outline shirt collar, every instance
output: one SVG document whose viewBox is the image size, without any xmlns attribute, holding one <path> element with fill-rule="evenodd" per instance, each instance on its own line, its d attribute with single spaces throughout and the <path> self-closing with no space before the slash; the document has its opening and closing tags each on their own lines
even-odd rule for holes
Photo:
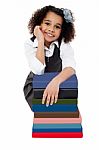
<svg viewBox="0 0 99 150">
<path fill-rule="evenodd" d="M 38 42 L 37 38 L 35 38 L 33 43 L 33 47 L 36 48 L 38 47 Z M 51 43 L 49 50 L 52 46 L 53 47 L 54 44 L 56 44 L 56 45 L 59 49 L 59 45 L 58 41 L 55 41 Z M 45 49 L 48 49 L 46 46 L 45 45 Z"/>
</svg>

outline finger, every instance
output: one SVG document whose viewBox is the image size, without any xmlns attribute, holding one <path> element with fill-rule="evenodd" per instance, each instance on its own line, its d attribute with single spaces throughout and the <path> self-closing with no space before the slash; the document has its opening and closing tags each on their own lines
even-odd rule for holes
<svg viewBox="0 0 99 150">
<path fill-rule="evenodd" d="M 56 94 L 55 97 L 55 104 L 57 102 L 58 98 L 58 94 Z"/>
<path fill-rule="evenodd" d="M 54 95 L 52 95 L 50 105 L 53 105 L 54 101 Z"/>
<path fill-rule="evenodd" d="M 34 34 L 36 37 L 37 34 L 38 26 L 35 26 L 34 30 Z"/>
<path fill-rule="evenodd" d="M 36 37 L 40 28 L 40 26 L 35 26 L 34 30 L 34 34 Z"/>
<path fill-rule="evenodd" d="M 48 107 L 50 102 L 50 95 L 48 95 L 47 98 L 46 103 L 47 108 Z"/>
<path fill-rule="evenodd" d="M 46 92 L 45 94 L 44 92 L 42 100 L 42 104 L 44 104 L 47 96 Z"/>
<path fill-rule="evenodd" d="M 37 26 L 34 28 L 38 30 L 40 27 L 41 26 Z"/>
</svg>

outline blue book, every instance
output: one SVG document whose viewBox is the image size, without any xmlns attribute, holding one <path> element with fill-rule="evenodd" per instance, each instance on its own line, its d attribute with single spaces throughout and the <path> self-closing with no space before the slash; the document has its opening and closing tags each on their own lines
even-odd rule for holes
<svg viewBox="0 0 99 150">
<path fill-rule="evenodd" d="M 78 111 L 78 106 L 75 104 L 66 104 L 68 105 L 64 104 L 60 104 L 54 105 L 56 104 L 52 105 L 49 105 L 48 107 L 44 104 L 34 104 L 36 105 L 32 105 L 32 111 L 35 112 L 74 112 Z"/>
<path fill-rule="evenodd" d="M 33 132 L 82 132 L 82 125 L 80 124 L 73 124 L 69 123 L 71 124 L 33 124 L 32 131 Z"/>
<path fill-rule="evenodd" d="M 33 127 L 35 129 L 50 129 L 54 128 L 52 129 L 57 128 L 62 128 L 60 129 L 65 128 L 71 128 L 69 129 L 76 128 L 81 128 L 81 124 L 79 123 L 65 123 L 61 124 L 63 123 L 57 124 L 54 123 L 50 124 L 43 124 L 45 123 L 41 124 L 40 123 L 38 124 L 39 123 L 35 124 L 34 122 Z"/>
<path fill-rule="evenodd" d="M 38 89 L 42 88 L 40 89 L 44 88 L 42 89 L 46 88 L 46 87 L 51 80 L 60 73 L 56 72 L 52 72 L 50 73 L 45 73 L 42 75 L 34 75 L 33 78 L 33 82 L 32 83 L 33 89 L 37 89 L 40 88 Z M 62 83 L 60 84 L 60 88 L 64 89 L 65 88 L 72 89 L 70 88 L 75 89 L 79 88 L 78 87 L 78 82 L 76 74 L 73 75 Z"/>
<path fill-rule="evenodd" d="M 47 128 L 43 129 L 36 129 L 32 128 L 32 132 L 82 132 L 82 127 L 80 128 L 49 128 L 45 129 Z"/>
</svg>

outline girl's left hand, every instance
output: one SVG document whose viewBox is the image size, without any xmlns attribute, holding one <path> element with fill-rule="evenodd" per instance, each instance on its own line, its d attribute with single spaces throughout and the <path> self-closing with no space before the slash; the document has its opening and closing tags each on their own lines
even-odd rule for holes
<svg viewBox="0 0 99 150">
<path fill-rule="evenodd" d="M 57 80 L 53 79 L 47 86 L 45 90 L 44 91 L 42 100 L 42 104 L 44 104 L 46 100 L 46 107 L 47 106 L 52 105 L 52 104 L 57 102 L 59 90 L 59 82 Z"/>
</svg>

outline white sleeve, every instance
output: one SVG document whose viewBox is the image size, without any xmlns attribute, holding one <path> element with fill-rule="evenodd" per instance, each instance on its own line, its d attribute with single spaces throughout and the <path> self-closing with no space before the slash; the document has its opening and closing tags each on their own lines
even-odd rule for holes
<svg viewBox="0 0 99 150">
<path fill-rule="evenodd" d="M 30 68 L 33 73 L 36 74 L 40 75 L 44 73 L 45 65 L 44 63 L 44 65 L 37 59 L 35 55 L 36 55 L 36 52 L 37 48 L 33 47 L 33 42 L 31 40 L 27 40 L 24 44 L 25 50 L 25 54 Z"/>
<path fill-rule="evenodd" d="M 63 42 L 60 47 L 60 56 L 62 60 L 62 70 L 66 67 L 72 67 L 75 71 L 76 69 L 76 63 L 74 57 L 74 51 L 70 44 L 69 43 L 65 43 Z"/>
</svg>

